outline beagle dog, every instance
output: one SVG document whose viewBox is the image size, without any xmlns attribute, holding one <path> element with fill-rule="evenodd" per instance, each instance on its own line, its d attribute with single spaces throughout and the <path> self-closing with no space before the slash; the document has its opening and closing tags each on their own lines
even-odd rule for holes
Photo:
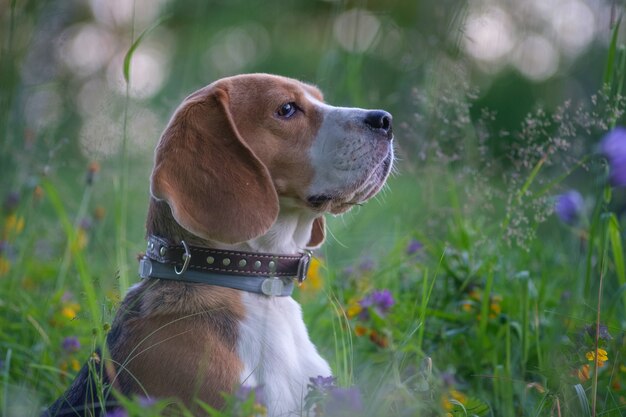
<svg viewBox="0 0 626 417">
<path fill-rule="evenodd" d="M 223 393 L 243 387 L 261 387 L 268 416 L 301 415 L 309 378 L 331 375 L 331 369 L 310 341 L 299 304 L 290 297 L 294 278 L 304 279 L 310 254 L 305 251 L 321 246 L 325 236 L 324 213 L 340 214 L 374 196 L 385 183 L 393 164 L 392 116 L 385 111 L 331 106 L 325 103 L 321 92 L 314 86 L 288 78 L 264 74 L 248 74 L 221 79 L 189 95 L 173 115 L 156 148 L 146 228 L 149 243 L 140 274 L 144 279 L 128 291 L 107 337 L 108 355 L 104 355 L 101 378 L 106 386 L 126 396 L 175 397 L 194 413 L 201 414 L 197 399 L 219 409 L 224 403 Z M 48 416 L 100 414 L 93 384 L 85 367 L 67 393 L 46 411 Z"/>
</svg>

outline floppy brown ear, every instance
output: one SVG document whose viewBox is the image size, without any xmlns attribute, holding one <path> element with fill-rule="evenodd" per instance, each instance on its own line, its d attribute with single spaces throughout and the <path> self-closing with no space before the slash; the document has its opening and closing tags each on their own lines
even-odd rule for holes
<svg viewBox="0 0 626 417">
<path fill-rule="evenodd" d="M 245 241 L 265 233 L 274 222 L 279 211 L 278 198 L 267 169 L 242 139 L 238 132 L 229 109 L 227 91 L 219 86 L 209 86 L 188 97 L 176 112 L 162 136 L 156 150 L 154 167 L 151 178 L 151 194 L 157 199 L 167 201 L 177 222 L 187 230 L 202 238 L 227 243 L 235 243 Z"/>
<path fill-rule="evenodd" d="M 313 224 L 311 232 L 311 236 L 309 241 L 306 248 L 313 249 L 317 248 L 321 246 L 325 239 L 325 218 L 322 216 L 315 218 Z"/>
</svg>

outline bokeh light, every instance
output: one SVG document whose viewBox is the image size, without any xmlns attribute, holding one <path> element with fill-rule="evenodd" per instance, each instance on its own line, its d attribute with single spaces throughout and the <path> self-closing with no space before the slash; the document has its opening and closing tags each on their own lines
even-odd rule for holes
<svg viewBox="0 0 626 417">
<path fill-rule="evenodd" d="M 381 25 L 379 19 L 372 13 L 364 9 L 351 9 L 340 14 L 336 17 L 333 27 L 333 31 L 335 38 L 341 47 L 348 51 L 355 52 L 364 52 L 372 45 L 379 31 Z"/>
</svg>

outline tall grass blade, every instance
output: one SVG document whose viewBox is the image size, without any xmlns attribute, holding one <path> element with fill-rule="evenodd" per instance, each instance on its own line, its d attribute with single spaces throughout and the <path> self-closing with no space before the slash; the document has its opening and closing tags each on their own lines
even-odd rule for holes
<svg viewBox="0 0 626 417">
<path fill-rule="evenodd" d="M 11 364 L 12 350 L 9 348 L 7 351 L 5 358 L 2 372 L 3 386 L 2 392 L 3 394 L 1 399 L 0 397 L 1 404 L 2 416 L 8 416 L 7 412 L 8 404 L 8 398 L 9 376 L 9 371 Z"/>
<path fill-rule="evenodd" d="M 132 58 L 137 48 L 141 44 L 145 37 L 149 34 L 156 28 L 163 23 L 167 16 L 162 16 L 150 26 L 143 31 L 131 45 L 124 58 L 123 65 L 123 75 L 125 80 L 127 84 L 130 83 L 130 67 Z"/>
<path fill-rule="evenodd" d="M 617 45 L 619 30 L 621 22 L 621 15 L 612 30 L 612 36 L 607 55 L 607 59 L 603 79 L 603 85 L 611 86 L 613 82 L 615 61 L 617 49 Z"/>
<path fill-rule="evenodd" d="M 614 264 L 616 273 L 620 287 L 626 286 L 626 268 L 624 262 L 624 254 L 619 222 L 614 213 L 611 213 L 609 218 L 608 225 L 609 241 L 610 241 Z M 626 309 L 626 296 L 624 299 L 624 306 Z"/>
<path fill-rule="evenodd" d="M 584 415 L 590 417 L 591 415 L 591 411 L 590 407 L 585 391 L 584 387 L 580 384 L 575 384 L 574 387 L 582 412 L 583 411 Z"/>
</svg>

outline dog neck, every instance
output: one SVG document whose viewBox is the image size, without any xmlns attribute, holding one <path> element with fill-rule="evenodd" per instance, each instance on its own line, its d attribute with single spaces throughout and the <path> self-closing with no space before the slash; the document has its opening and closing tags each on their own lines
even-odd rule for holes
<svg viewBox="0 0 626 417">
<path fill-rule="evenodd" d="M 233 244 L 227 244 L 220 242 L 201 238 L 191 233 L 179 225 L 175 220 L 169 206 L 165 201 L 161 201 L 151 198 L 147 217 L 146 226 L 147 235 L 157 235 L 178 243 L 183 240 L 190 245 L 210 247 L 216 249 L 230 250 L 265 253 L 296 254 L 305 249 L 310 238 L 314 220 L 319 215 L 311 211 L 297 206 L 290 199 L 280 199 L 280 210 L 275 222 L 265 234 L 244 242 Z"/>
</svg>

